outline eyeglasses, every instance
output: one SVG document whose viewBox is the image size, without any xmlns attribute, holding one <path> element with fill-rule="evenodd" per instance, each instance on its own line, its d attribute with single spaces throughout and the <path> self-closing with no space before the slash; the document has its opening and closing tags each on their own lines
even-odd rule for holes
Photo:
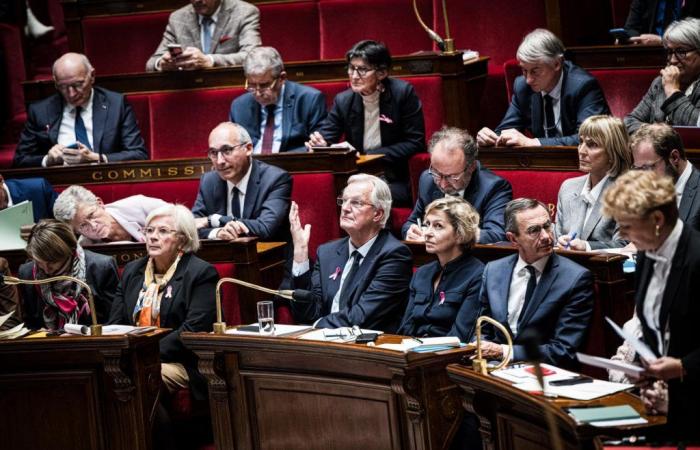
<svg viewBox="0 0 700 450">
<path fill-rule="evenodd" d="M 430 165 L 428 172 L 433 178 L 435 183 L 438 184 L 442 180 L 449 181 L 447 182 L 454 183 L 459 182 L 462 178 L 470 165 L 468 163 L 464 170 L 461 172 L 453 174 L 442 174 L 434 169 Z"/>
<path fill-rule="evenodd" d="M 641 170 L 645 171 L 654 170 L 658 164 L 659 163 L 664 160 L 664 158 L 660 158 L 655 161 L 651 163 L 640 165 L 632 165 L 631 169 L 634 170 Z"/>
<path fill-rule="evenodd" d="M 89 76 L 88 78 L 72 83 L 67 84 L 63 84 L 55 83 L 56 89 L 61 92 L 66 92 L 71 88 L 78 92 L 83 92 L 86 88 L 90 79 Z"/>
<path fill-rule="evenodd" d="M 89 232 L 93 227 L 93 222 L 96 220 L 95 217 L 99 208 L 100 207 L 96 205 L 92 207 L 89 213 L 86 214 L 84 221 L 80 223 L 78 227 L 81 233 Z"/>
<path fill-rule="evenodd" d="M 674 54 L 676 57 L 676 59 L 680 61 L 685 60 L 688 54 L 697 50 L 696 48 L 678 48 L 672 49 L 674 48 L 665 47 L 666 56 L 667 60 L 671 60 Z"/>
<path fill-rule="evenodd" d="M 351 76 L 356 72 L 360 78 L 364 78 L 366 76 L 371 72 L 375 71 L 377 69 L 361 66 L 355 66 L 351 64 L 347 64 L 347 73 Z"/>
<path fill-rule="evenodd" d="M 158 238 L 163 238 L 170 234 L 175 234 L 179 232 L 165 227 L 145 227 L 141 229 L 144 236 L 150 236 L 155 234 Z"/>
<path fill-rule="evenodd" d="M 352 199 L 340 197 L 337 197 L 336 201 L 338 206 L 344 206 L 347 201 L 349 203 L 351 208 L 356 210 L 359 209 L 364 206 L 370 206 L 375 207 L 371 203 L 365 202 L 361 200 L 357 199 Z"/>
<path fill-rule="evenodd" d="M 532 238 L 536 238 L 541 234 L 542 230 L 549 232 L 552 227 L 552 221 L 548 221 L 541 225 L 535 225 L 531 226 L 526 229 L 526 234 Z"/>
<path fill-rule="evenodd" d="M 217 160 L 219 154 L 225 157 L 231 156 L 236 149 L 240 147 L 244 146 L 248 144 L 246 141 L 245 143 L 241 143 L 233 146 L 225 145 L 217 149 L 212 148 L 208 149 L 207 154 L 209 158 L 213 160 Z"/>
<path fill-rule="evenodd" d="M 267 83 L 255 85 L 249 85 L 247 78 L 244 85 L 245 90 L 251 93 L 255 93 L 256 91 L 262 93 L 266 93 L 272 90 L 276 85 L 278 78 L 277 78 L 270 83 Z"/>
</svg>

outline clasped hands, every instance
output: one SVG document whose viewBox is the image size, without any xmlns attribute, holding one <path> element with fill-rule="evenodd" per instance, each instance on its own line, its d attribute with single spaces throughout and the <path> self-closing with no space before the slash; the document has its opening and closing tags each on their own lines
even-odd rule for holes
<svg viewBox="0 0 700 450">
<path fill-rule="evenodd" d="M 169 52 L 165 52 L 161 57 L 159 64 L 159 70 L 164 71 L 187 70 L 194 70 L 214 67 L 212 58 L 205 54 L 199 49 L 195 47 L 186 47 L 180 55 L 173 57 Z"/>
<path fill-rule="evenodd" d="M 48 166 L 65 165 L 74 165 L 78 164 L 99 162 L 100 158 L 99 154 L 94 152 L 82 143 L 78 142 L 78 148 L 69 148 L 63 145 L 59 144 L 54 145 L 47 153 L 46 164 Z"/>
<path fill-rule="evenodd" d="M 529 138 L 516 129 L 508 129 L 501 131 L 500 136 L 488 127 L 483 127 L 477 134 L 477 141 L 478 145 L 483 147 L 494 146 L 521 146 L 528 147 L 541 146 L 540 141 L 536 138 Z"/>
</svg>

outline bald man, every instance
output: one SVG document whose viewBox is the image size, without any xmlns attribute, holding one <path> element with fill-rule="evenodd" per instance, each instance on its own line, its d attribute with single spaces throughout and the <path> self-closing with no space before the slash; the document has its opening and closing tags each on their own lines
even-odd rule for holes
<svg viewBox="0 0 700 450">
<path fill-rule="evenodd" d="M 54 62 L 53 77 L 58 92 L 48 98 L 29 105 L 27 119 L 17 147 L 13 163 L 15 167 L 41 167 L 149 159 L 133 110 L 123 95 L 94 86 L 95 71 L 86 56 L 76 53 L 66 53 Z"/>
<path fill-rule="evenodd" d="M 230 122 L 224 122 L 215 127 L 210 134 L 208 155 L 215 170 L 207 173 L 201 177 L 199 190 L 193 210 L 201 238 L 232 240 L 242 236 L 256 236 L 263 240 L 290 241 L 288 215 L 291 200 L 292 180 L 287 171 L 252 158 L 253 146 L 248 132 L 240 125 Z"/>
</svg>

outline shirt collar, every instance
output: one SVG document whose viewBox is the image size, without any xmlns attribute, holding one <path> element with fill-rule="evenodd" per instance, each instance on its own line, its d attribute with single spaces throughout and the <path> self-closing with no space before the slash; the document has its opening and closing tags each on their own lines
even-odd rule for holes
<svg viewBox="0 0 700 450">
<path fill-rule="evenodd" d="M 513 273 L 518 273 L 526 267 L 524 266 L 530 265 L 535 268 L 538 275 L 542 274 L 546 266 L 548 261 L 551 256 L 551 254 L 543 257 L 531 264 L 529 264 L 523 260 L 520 254 Z"/>
<path fill-rule="evenodd" d="M 683 228 L 683 222 L 679 219 L 677 219 L 673 229 L 666 240 L 661 245 L 657 250 L 645 252 L 647 257 L 656 261 L 665 263 L 671 261 L 674 255 L 678 245 Z"/>
<path fill-rule="evenodd" d="M 684 170 L 681 174 L 676 182 L 675 188 L 678 199 L 682 196 L 686 185 L 692 173 L 692 164 L 688 161 Z"/>
<path fill-rule="evenodd" d="M 356 250 L 361 254 L 364 259 L 372 246 L 378 237 L 379 233 L 373 237 L 364 244 L 358 248 L 353 245 L 351 240 L 348 239 L 349 256 Z"/>
<path fill-rule="evenodd" d="M 218 19 L 218 15 L 220 12 L 223 1 L 216 10 L 210 17 L 210 18 L 215 26 L 216 24 Z M 204 16 L 198 14 L 198 22 L 200 26 L 201 27 Z"/>
<path fill-rule="evenodd" d="M 8 208 L 12 206 L 13 206 L 13 200 L 11 194 L 7 185 L 7 183 L 3 183 L 2 186 L 4 190 L 6 193 L 8 202 L 7 206 Z"/>
<path fill-rule="evenodd" d="M 549 92 L 548 93 L 543 91 L 541 92 L 541 96 L 548 95 L 551 97 L 555 100 L 559 100 L 561 96 L 561 90 L 563 82 L 564 70 L 562 69 L 559 79 L 557 83 L 553 89 Z"/>
<path fill-rule="evenodd" d="M 602 179 L 596 185 L 592 190 L 590 187 L 590 173 L 586 178 L 583 188 L 581 192 L 581 196 L 587 201 L 589 205 L 593 205 L 597 202 L 608 179 L 610 175 L 607 175 Z"/>
<path fill-rule="evenodd" d="M 282 86 L 276 102 L 275 105 L 275 112 L 280 108 L 282 107 L 284 100 L 284 92 L 285 94 L 286 83 L 282 85 Z M 265 111 L 265 114 L 267 114 L 267 110 L 266 107 L 261 106 L 261 110 Z"/>
<path fill-rule="evenodd" d="M 236 186 L 240 192 L 245 196 L 247 189 L 247 187 L 252 169 L 253 163 L 251 158 L 248 169 L 246 173 L 242 179 L 236 184 L 233 183 L 227 180 L 228 191 L 230 192 Z"/>
</svg>

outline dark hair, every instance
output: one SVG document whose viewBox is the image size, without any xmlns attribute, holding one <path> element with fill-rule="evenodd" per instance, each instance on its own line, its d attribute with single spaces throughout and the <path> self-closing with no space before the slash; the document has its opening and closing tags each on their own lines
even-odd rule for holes
<svg viewBox="0 0 700 450">
<path fill-rule="evenodd" d="M 68 224 L 54 219 L 43 219 L 36 224 L 32 229 L 28 239 L 26 250 L 27 255 L 32 259 L 39 259 L 45 262 L 60 262 L 72 257 L 75 252 L 77 245 L 77 240 L 72 230 Z"/>
<path fill-rule="evenodd" d="M 373 66 L 378 70 L 387 70 L 390 68 L 392 60 L 389 50 L 383 43 L 372 40 L 364 40 L 355 44 L 345 55 L 348 63 L 355 58 L 361 58 L 369 64 Z"/>
<path fill-rule="evenodd" d="M 654 123 L 652 124 L 643 124 L 634 134 L 631 139 L 630 145 L 633 149 L 644 142 L 649 142 L 654 149 L 656 154 L 668 162 L 671 151 L 675 149 L 678 150 L 680 158 L 686 160 L 686 155 L 682 140 L 679 134 L 670 125 L 663 123 Z"/>
<path fill-rule="evenodd" d="M 535 199 L 527 198 L 518 198 L 508 202 L 505 208 L 504 215 L 505 230 L 513 233 L 517 235 L 519 234 L 519 225 L 516 219 L 516 214 L 522 211 L 536 208 L 540 206 L 544 208 L 547 212 L 548 210 L 545 204 Z"/>
</svg>

